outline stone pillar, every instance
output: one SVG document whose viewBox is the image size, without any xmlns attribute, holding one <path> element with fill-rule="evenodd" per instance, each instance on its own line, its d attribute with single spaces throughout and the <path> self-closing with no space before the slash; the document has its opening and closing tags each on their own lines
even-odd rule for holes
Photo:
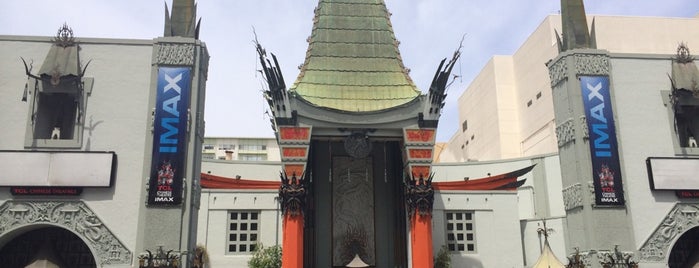
<svg viewBox="0 0 699 268">
<path fill-rule="evenodd" d="M 281 177 L 282 184 L 279 193 L 283 216 L 282 268 L 302 268 L 304 264 L 304 211 L 306 204 L 306 185 L 307 181 L 306 170 L 310 144 L 310 139 L 312 127 L 279 126 L 278 141 L 280 146 L 283 171 Z"/>
<path fill-rule="evenodd" d="M 411 245 L 412 259 L 411 257 L 412 267 L 419 267 L 432 268 L 433 266 L 432 231 L 431 221 L 432 219 L 431 215 L 419 215 L 419 213 L 415 213 L 411 218 Z"/>
<path fill-rule="evenodd" d="M 562 52 L 557 58 L 548 63 L 553 99 L 563 187 L 563 195 L 567 226 L 565 237 L 569 256 L 576 253 L 575 248 L 579 249 L 578 258 L 592 267 L 601 267 L 601 259 L 598 252 L 608 251 L 618 245 L 620 249 L 629 250 L 635 248 L 630 221 L 624 200 L 623 177 L 617 142 L 616 126 L 613 113 L 614 105 L 613 83 L 610 71 L 611 61 L 607 51 L 594 49 L 576 49 Z"/>
<path fill-rule="evenodd" d="M 147 256 L 147 251 L 154 252 L 162 250 L 176 256 L 182 267 L 189 267 L 196 243 L 197 215 L 199 204 L 200 186 L 198 181 L 200 175 L 201 149 L 204 132 L 204 114 L 205 86 L 209 58 L 205 43 L 190 37 L 162 37 L 154 40 L 151 79 L 151 92 L 148 113 L 143 116 L 150 117 L 150 135 L 146 140 L 144 178 L 143 204 L 144 208 L 140 210 L 137 251 L 142 257 Z"/>
<path fill-rule="evenodd" d="M 432 177 L 431 168 L 436 129 L 423 128 L 404 128 L 404 158 L 406 163 L 409 180 L 406 186 L 406 197 L 408 213 L 410 221 L 411 257 L 412 267 L 418 267 L 433 268 L 433 264 L 432 219 L 432 210 L 434 198 L 434 190 L 431 184 Z"/>
</svg>

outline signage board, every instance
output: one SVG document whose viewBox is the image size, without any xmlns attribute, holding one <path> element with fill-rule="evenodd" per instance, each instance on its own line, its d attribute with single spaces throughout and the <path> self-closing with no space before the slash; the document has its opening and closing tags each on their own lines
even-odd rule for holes
<svg viewBox="0 0 699 268">
<path fill-rule="evenodd" d="M 113 171 L 116 167 L 116 154 L 112 152 L 50 151 L 0 151 L 0 187 L 94 187 L 111 187 L 113 180 Z"/>
<path fill-rule="evenodd" d="M 699 158 L 680 158 L 658 157 L 648 157 L 646 161 L 649 177 L 649 181 L 651 189 L 656 190 L 684 190 L 688 193 L 683 195 L 686 197 L 692 197 L 691 191 L 699 191 Z"/>
<path fill-rule="evenodd" d="M 190 67 L 158 67 L 156 102 L 154 116 L 154 132 L 151 168 L 149 182 L 148 205 L 179 205 L 182 201 L 182 193 L 186 162 L 187 124 L 190 95 L 191 71 Z"/>
<path fill-rule="evenodd" d="M 625 204 L 622 183 L 622 175 L 620 166 L 614 119 L 611 99 L 609 78 L 606 76 L 581 76 L 580 79 L 582 94 L 583 105 L 585 112 L 589 137 L 589 141 L 595 197 L 595 204 L 607 206 L 621 206 Z"/>
</svg>

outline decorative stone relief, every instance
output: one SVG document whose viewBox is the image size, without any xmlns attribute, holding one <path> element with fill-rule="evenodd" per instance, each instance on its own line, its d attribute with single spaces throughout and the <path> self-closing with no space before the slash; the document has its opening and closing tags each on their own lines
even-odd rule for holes
<svg viewBox="0 0 699 268">
<path fill-rule="evenodd" d="M 431 184 L 433 176 L 426 179 L 421 177 L 419 178 L 410 178 L 409 183 L 406 187 L 406 201 L 408 209 L 408 215 L 411 219 L 416 211 L 421 216 L 431 216 L 432 214 L 434 202 L 434 189 Z"/>
<path fill-rule="evenodd" d="M 199 58 L 200 60 L 200 64 L 199 68 L 203 79 L 200 79 L 200 89 L 202 89 L 205 87 L 205 83 L 208 78 L 208 73 L 209 61 L 210 57 L 209 57 L 208 53 L 202 53 L 201 57 Z M 206 50 L 201 50 L 204 51 Z"/>
<path fill-rule="evenodd" d="M 575 138 L 574 133 L 575 135 L 574 121 L 571 117 L 569 119 L 560 124 L 556 127 L 556 135 L 558 142 L 558 148 L 562 147 L 566 144 L 572 142 Z"/>
<path fill-rule="evenodd" d="M 592 256 L 590 256 L 594 253 L 586 252 L 579 252 L 579 248 L 576 248 L 576 252 L 577 253 L 571 254 L 567 257 L 568 259 L 568 263 L 573 264 L 572 267 L 592 267 Z"/>
<path fill-rule="evenodd" d="M 293 216 L 298 216 L 303 215 L 306 204 L 306 192 L 307 190 L 305 176 L 301 176 L 297 177 L 295 174 L 289 179 L 285 173 L 280 173 L 281 185 L 279 191 L 279 199 L 281 204 L 282 214 L 286 215 L 288 213 Z"/>
<path fill-rule="evenodd" d="M 590 204 L 594 205 L 596 204 L 596 200 L 595 197 L 596 197 L 594 184 L 592 181 L 588 181 L 588 188 L 590 195 Z"/>
<path fill-rule="evenodd" d="M 601 250 L 597 252 L 598 260 L 603 267 L 633 267 L 638 268 L 638 263 L 632 260 L 634 253 L 627 251 L 619 251 L 617 244 L 613 251 L 605 250 Z"/>
<path fill-rule="evenodd" d="M 109 264 L 123 264 L 130 265 L 132 261 L 132 254 L 114 235 L 88 206 L 80 201 L 24 201 L 10 200 L 0 206 L 0 234 L 4 233 L 17 227 L 33 224 L 50 224 L 62 227 L 73 232 L 81 238 L 92 250 L 96 255 L 97 262 L 102 266 Z"/>
<path fill-rule="evenodd" d="M 586 116 L 583 115 L 579 117 L 583 139 L 589 139 L 588 125 L 587 123 Z"/>
<path fill-rule="evenodd" d="M 609 67 L 609 56 L 602 54 L 576 54 L 575 59 L 576 75 L 609 75 L 610 72 Z"/>
<path fill-rule="evenodd" d="M 699 226 L 699 204 L 693 204 L 679 203 L 672 209 L 639 250 L 640 256 L 640 260 L 646 262 L 666 262 L 666 253 L 669 253 L 670 247 L 673 242 L 687 230 Z"/>
<path fill-rule="evenodd" d="M 567 74 L 568 70 L 565 57 L 559 59 L 558 60 L 558 61 L 549 66 L 549 72 L 551 87 L 553 87 L 559 83 L 563 80 L 567 78 Z"/>
<path fill-rule="evenodd" d="M 575 184 L 570 186 L 563 189 L 562 193 L 563 195 L 564 206 L 566 211 L 571 210 L 575 208 L 583 206 L 582 197 L 582 186 L 579 182 Z"/>
<path fill-rule="evenodd" d="M 194 44 L 167 43 L 161 43 L 157 45 L 158 52 L 156 58 L 156 64 L 181 65 L 194 65 Z"/>
</svg>

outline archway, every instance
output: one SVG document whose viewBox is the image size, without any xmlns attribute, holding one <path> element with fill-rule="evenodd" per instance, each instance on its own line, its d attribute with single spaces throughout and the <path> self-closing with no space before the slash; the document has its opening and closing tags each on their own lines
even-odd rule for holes
<svg viewBox="0 0 699 268">
<path fill-rule="evenodd" d="M 96 268 L 95 258 L 89 248 L 87 244 L 76 235 L 63 228 L 50 226 L 27 231 L 14 237 L 0 248 L 0 261 L 2 267 L 13 268 L 23 268 L 36 260 L 38 255 L 49 256 L 51 261 L 60 265 L 60 267 L 83 268 Z"/>
<path fill-rule="evenodd" d="M 671 268 L 695 268 L 699 267 L 699 227 L 694 227 L 683 233 L 673 246 L 668 259 L 668 266 Z"/>
</svg>

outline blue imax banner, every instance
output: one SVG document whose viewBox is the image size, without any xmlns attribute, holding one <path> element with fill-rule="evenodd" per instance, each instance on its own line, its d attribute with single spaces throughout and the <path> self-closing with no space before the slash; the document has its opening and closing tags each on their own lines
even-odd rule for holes
<svg viewBox="0 0 699 268">
<path fill-rule="evenodd" d="M 612 104 L 610 94 L 609 78 L 605 76 L 580 76 L 582 92 L 583 104 L 587 121 L 592 166 L 593 170 L 593 177 L 596 205 L 614 206 L 625 205 L 622 183 L 622 176 L 619 162 L 618 147 L 613 116 Z"/>
<path fill-rule="evenodd" d="M 152 160 L 149 185 L 148 204 L 153 205 L 177 205 L 182 203 L 182 190 L 186 164 L 187 122 L 190 94 L 190 86 L 191 82 L 190 67 L 159 67 L 157 84 L 156 105 L 154 116 L 154 130 Z"/>
</svg>

